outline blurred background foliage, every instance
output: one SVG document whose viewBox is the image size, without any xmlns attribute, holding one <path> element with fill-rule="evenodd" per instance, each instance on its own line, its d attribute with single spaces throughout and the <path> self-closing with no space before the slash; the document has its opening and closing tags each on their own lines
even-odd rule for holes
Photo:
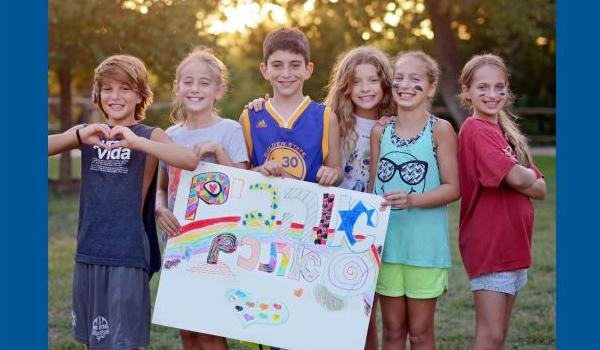
<svg viewBox="0 0 600 350">
<path fill-rule="evenodd" d="M 410 0 L 384 1 L 347 0 L 269 1 L 225 0 L 95 0 L 77 1 L 49 0 L 49 53 L 48 57 L 49 133 L 64 130 L 77 123 L 102 120 L 96 109 L 90 102 L 91 82 L 95 66 L 108 56 L 117 53 L 126 53 L 138 56 L 147 64 L 156 102 L 148 112 L 147 123 L 167 128 L 172 83 L 176 66 L 189 50 L 198 45 L 209 46 L 222 59 L 230 70 L 231 80 L 228 93 L 218 104 L 223 117 L 237 119 L 245 103 L 270 91 L 270 87 L 260 76 L 258 66 L 262 58 L 262 41 L 268 32 L 283 26 L 300 28 L 310 39 L 312 60 L 315 64 L 315 74 L 305 83 L 304 92 L 320 102 L 326 94 L 325 87 L 333 64 L 338 54 L 360 45 L 372 45 L 380 48 L 393 58 L 401 51 L 420 49 L 435 57 L 442 68 L 442 78 L 433 111 L 459 127 L 467 114 L 457 104 L 457 78 L 463 65 L 472 55 L 484 52 L 499 54 L 505 59 L 511 71 L 511 86 L 517 96 L 515 107 L 523 117 L 521 124 L 528 134 L 542 136 L 538 140 L 554 142 L 555 70 L 555 3 L 551 0 L 508 1 L 496 0 Z M 70 157 L 61 160 L 61 179 L 70 177 Z"/>
</svg>

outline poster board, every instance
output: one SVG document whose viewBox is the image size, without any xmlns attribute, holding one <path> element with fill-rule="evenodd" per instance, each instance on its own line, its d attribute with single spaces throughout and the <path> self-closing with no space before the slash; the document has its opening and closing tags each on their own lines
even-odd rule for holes
<svg viewBox="0 0 600 350">
<path fill-rule="evenodd" d="M 389 207 L 384 212 L 378 209 L 383 198 L 374 195 L 290 179 L 267 177 L 255 172 L 202 162 L 194 172 L 182 171 L 173 213 L 182 227 L 180 235 L 169 239 L 163 254 L 163 265 L 152 319 L 152 323 L 290 349 L 363 349 L 368 325 L 389 215 Z"/>
</svg>

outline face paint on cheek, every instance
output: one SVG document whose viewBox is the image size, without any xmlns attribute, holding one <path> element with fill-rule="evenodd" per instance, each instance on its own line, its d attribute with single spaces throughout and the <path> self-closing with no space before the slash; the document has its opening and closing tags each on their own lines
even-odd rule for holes
<svg viewBox="0 0 600 350">
<path fill-rule="evenodd" d="M 423 92 L 424 91 L 423 88 L 419 85 L 414 85 L 414 89 L 417 91 Z"/>
<path fill-rule="evenodd" d="M 392 84 L 392 88 L 397 90 L 398 89 L 400 88 L 400 83 L 398 82 L 393 82 Z"/>
</svg>

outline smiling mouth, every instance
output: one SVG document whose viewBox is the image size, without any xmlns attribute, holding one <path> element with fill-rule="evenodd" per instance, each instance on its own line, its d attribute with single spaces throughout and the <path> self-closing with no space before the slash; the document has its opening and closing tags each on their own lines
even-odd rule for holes
<svg viewBox="0 0 600 350">
<path fill-rule="evenodd" d="M 199 97 L 188 97 L 187 99 L 191 102 L 199 102 L 203 100 L 203 98 Z"/>
<path fill-rule="evenodd" d="M 486 107 L 490 108 L 494 108 L 498 107 L 499 103 L 500 102 L 493 102 L 487 101 L 489 102 L 485 102 L 483 103 L 487 106 Z"/>
<path fill-rule="evenodd" d="M 375 98 L 375 96 L 373 95 L 369 95 L 365 96 L 359 96 L 358 98 L 361 100 L 371 100 Z"/>
<path fill-rule="evenodd" d="M 414 96 L 415 96 L 415 94 L 408 92 L 397 92 L 397 95 L 401 98 L 410 98 Z"/>
</svg>

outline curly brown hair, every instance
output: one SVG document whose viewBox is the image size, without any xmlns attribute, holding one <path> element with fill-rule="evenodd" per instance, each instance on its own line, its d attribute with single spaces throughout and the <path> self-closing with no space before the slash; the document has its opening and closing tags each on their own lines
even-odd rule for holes
<svg viewBox="0 0 600 350">
<path fill-rule="evenodd" d="M 344 147 L 346 149 L 356 142 L 357 135 L 354 131 L 356 120 L 353 113 L 354 107 L 350 96 L 352 87 L 352 83 L 357 66 L 361 64 L 368 64 L 373 65 L 376 69 L 381 82 L 381 86 L 383 94 L 382 98 L 377 107 L 378 109 L 377 115 L 380 117 L 394 115 L 396 111 L 396 106 L 392 96 L 392 70 L 389 59 L 386 54 L 374 47 L 370 46 L 361 46 L 339 55 L 330 76 L 327 88 L 328 93 L 325 99 L 324 103 L 334 111 L 337 117 L 340 128 L 340 137 L 343 141 Z"/>
</svg>

